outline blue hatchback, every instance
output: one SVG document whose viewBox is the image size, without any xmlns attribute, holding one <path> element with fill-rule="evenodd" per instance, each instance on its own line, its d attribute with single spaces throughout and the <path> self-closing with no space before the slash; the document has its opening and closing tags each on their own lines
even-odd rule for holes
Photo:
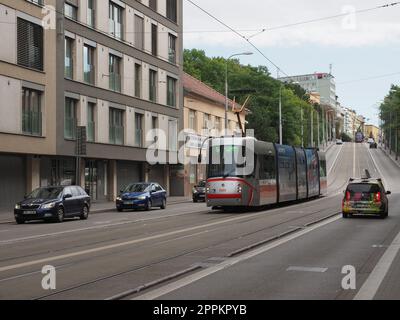
<svg viewBox="0 0 400 320">
<path fill-rule="evenodd" d="M 142 209 L 148 211 L 153 207 L 158 207 L 162 209 L 166 209 L 167 203 L 167 192 L 157 183 L 134 183 L 122 190 L 120 195 L 116 201 L 116 207 L 119 212 L 121 212 L 124 210 L 133 210 Z"/>
</svg>

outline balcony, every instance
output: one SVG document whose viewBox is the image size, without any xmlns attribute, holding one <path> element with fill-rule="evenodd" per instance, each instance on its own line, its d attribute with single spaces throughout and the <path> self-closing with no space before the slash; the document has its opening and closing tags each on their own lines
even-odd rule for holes
<svg viewBox="0 0 400 320">
<path fill-rule="evenodd" d="M 110 126 L 109 131 L 110 129 L 110 143 L 112 144 L 119 145 L 123 145 L 124 143 L 124 127 L 122 126 Z"/>
</svg>

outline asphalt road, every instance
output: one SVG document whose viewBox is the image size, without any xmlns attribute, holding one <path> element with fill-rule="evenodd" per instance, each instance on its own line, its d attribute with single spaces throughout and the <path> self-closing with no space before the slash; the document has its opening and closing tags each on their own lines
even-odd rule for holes
<svg viewBox="0 0 400 320">
<path fill-rule="evenodd" d="M 397 182 L 400 176 L 400 169 L 379 150 L 368 150 L 365 145 L 347 144 L 331 148 L 328 152 L 329 196 L 318 200 L 256 212 L 237 214 L 225 214 L 208 210 L 204 204 L 178 204 L 163 210 L 154 210 L 150 212 L 112 212 L 94 215 L 87 221 L 73 220 L 63 224 L 31 223 L 20 226 L 13 224 L 0 224 L 0 299 L 181 299 L 309 299 L 400 298 L 400 273 L 395 266 L 399 261 L 397 235 L 400 231 L 400 187 Z M 394 193 L 390 199 L 390 219 L 384 220 L 359 218 L 344 220 L 339 217 L 342 193 L 349 178 L 360 176 L 366 168 L 375 176 L 382 176 L 388 188 Z M 43 291 L 41 269 L 46 265 L 56 266 L 56 290 Z M 345 265 L 354 266 L 357 272 L 357 290 L 343 290 L 341 283 L 344 276 L 341 272 Z"/>
</svg>

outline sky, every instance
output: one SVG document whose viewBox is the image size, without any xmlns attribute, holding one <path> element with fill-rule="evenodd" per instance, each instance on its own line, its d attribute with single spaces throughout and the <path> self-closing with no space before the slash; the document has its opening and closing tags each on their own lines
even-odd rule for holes
<svg viewBox="0 0 400 320">
<path fill-rule="evenodd" d="M 354 109 L 360 114 L 365 116 L 373 124 L 378 125 L 378 105 L 388 93 L 392 84 L 400 85 L 400 5 L 358 13 L 354 12 L 396 2 L 391 0 L 218 0 L 192 0 L 192 1 L 247 37 L 271 60 L 281 69 L 281 76 L 290 75 L 307 74 L 317 72 L 329 72 L 331 64 L 337 85 L 337 94 L 342 105 Z M 243 39 L 226 28 L 194 6 L 188 0 L 184 0 L 184 47 L 188 49 L 195 48 L 204 50 L 208 56 L 221 56 L 226 58 L 235 53 L 251 51 L 254 55 L 240 57 L 241 64 L 266 65 L 273 76 L 277 76 L 277 69 Z M 341 14 L 347 15 L 331 19 L 292 26 L 287 25 Z"/>
</svg>

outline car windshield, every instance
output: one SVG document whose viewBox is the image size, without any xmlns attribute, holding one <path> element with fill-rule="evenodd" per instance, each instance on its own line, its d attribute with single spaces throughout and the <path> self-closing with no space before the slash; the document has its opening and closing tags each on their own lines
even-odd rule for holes
<svg viewBox="0 0 400 320">
<path fill-rule="evenodd" d="M 206 187 L 206 182 L 205 181 L 201 181 L 198 185 L 198 187 L 202 188 Z"/>
<path fill-rule="evenodd" d="M 26 197 L 29 199 L 57 199 L 63 191 L 63 188 L 61 187 L 50 187 L 46 188 L 40 188 L 35 190 L 30 194 Z"/>
<path fill-rule="evenodd" d="M 140 192 L 147 192 L 150 186 L 149 184 L 133 184 L 129 186 L 123 191 L 125 192 L 129 192 L 133 193 Z"/>
<path fill-rule="evenodd" d="M 353 184 L 349 186 L 347 190 L 350 194 L 350 200 L 353 201 L 370 201 L 376 193 L 380 192 L 380 187 L 376 184 L 370 184 L 364 183 L 362 184 Z"/>
</svg>

